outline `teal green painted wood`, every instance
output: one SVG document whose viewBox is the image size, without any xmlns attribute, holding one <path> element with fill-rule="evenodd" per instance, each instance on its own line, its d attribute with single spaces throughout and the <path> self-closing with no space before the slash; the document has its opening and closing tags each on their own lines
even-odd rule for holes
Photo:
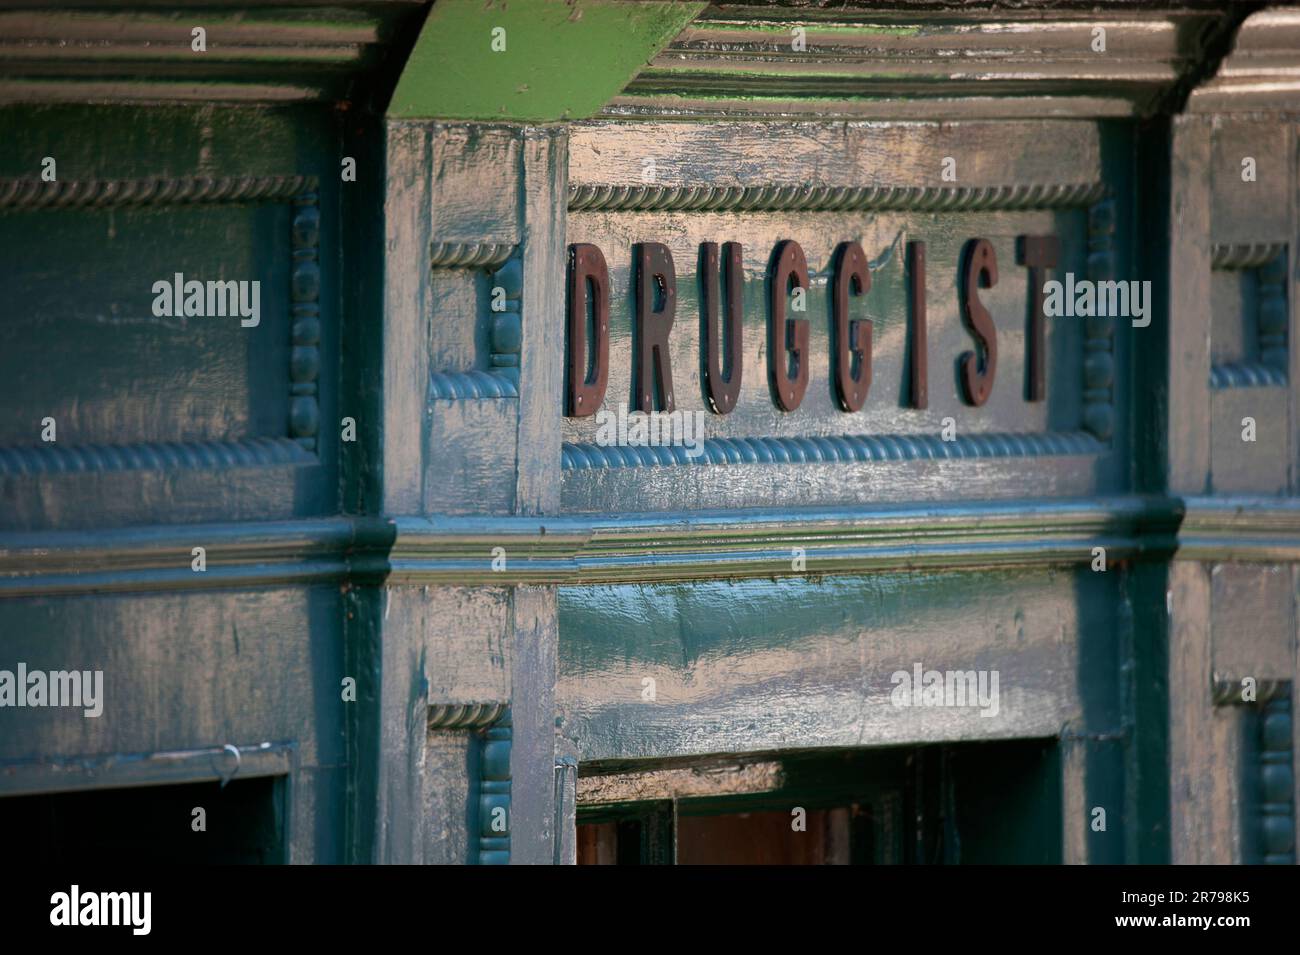
<svg viewBox="0 0 1300 955">
<path fill-rule="evenodd" d="M 267 113 L 167 108 L 153 110 L 58 108 L 0 110 L 7 141 L 13 143 L 0 168 L 0 234 L 11 251 L 2 270 L 14 314 L 0 333 L 3 400 L 10 411 L 0 432 L 0 480 L 14 504 L 0 519 L 9 530 L 154 523 L 159 501 L 166 501 L 170 521 L 283 518 L 336 511 L 338 440 L 338 397 L 338 339 L 339 147 L 330 117 L 308 108 Z M 256 282 L 260 316 L 251 328 L 242 317 L 156 316 L 155 282 L 173 283 L 178 272 L 192 281 Z M 42 156 L 56 159 L 55 182 L 41 181 Z M 43 441 L 44 419 L 53 419 L 55 442 Z M 228 471 L 226 482 L 214 485 L 204 471 Z"/>
<path fill-rule="evenodd" d="M 1114 623 L 1106 615 L 1115 579 L 1086 572 L 1047 572 L 964 574 L 884 574 L 860 577 L 702 583 L 693 585 L 629 585 L 561 589 L 560 700 L 566 729 L 584 759 L 701 755 L 714 752 L 920 742 L 945 739 L 1056 735 L 1064 724 L 1081 720 L 1082 691 L 1072 676 L 1085 653 L 1114 654 L 1090 642 Z M 910 709 L 891 705 L 892 676 L 919 663 L 927 670 L 999 669 L 1004 694 L 997 713 L 982 718 L 975 708 Z M 774 725 L 760 714 L 788 707 L 791 717 Z M 641 696 L 653 680 L 655 701 Z"/>
<path fill-rule="evenodd" d="M 340 580 L 349 575 L 347 551 L 358 539 L 351 525 L 307 525 L 339 512 L 340 142 L 333 116 L 316 106 L 271 110 L 51 106 L 0 108 L 7 148 L 0 164 L 0 240 L 7 250 L 0 273 L 8 300 L 1 338 L 0 525 L 29 536 L 39 551 L 63 551 L 68 567 L 100 567 L 86 587 L 15 595 L 0 603 L 0 667 L 76 668 L 104 672 L 104 715 L 88 720 L 56 708 L 0 712 L 0 760 L 23 769 L 10 778 L 10 791 L 29 792 L 80 785 L 58 760 L 105 762 L 91 784 L 163 786 L 208 780 L 235 749 L 235 778 L 273 780 L 280 808 L 265 804 L 287 861 L 344 861 L 348 722 L 341 694 L 346 668 Z M 178 273 L 190 279 L 259 282 L 260 320 L 248 328 L 238 315 L 158 316 L 153 285 Z M 146 586 L 120 563 L 86 556 L 113 546 L 114 533 L 151 551 L 160 578 Z M 237 570 L 222 549 L 254 545 L 259 520 L 276 524 L 282 541 Z M 296 569 L 267 575 L 277 552 Z M 40 180 L 45 156 L 55 158 L 56 180 Z M 54 442 L 41 440 L 45 418 L 55 421 Z M 195 521 L 227 521 L 225 532 Z M 283 760 L 262 765 L 272 750 Z"/>
<path fill-rule="evenodd" d="M 389 116 L 402 119 L 433 118 L 499 121 L 550 122 L 585 118 L 595 113 L 706 5 L 701 2 L 646 0 L 619 3 L 612 0 L 515 0 L 494 4 L 448 3 L 434 4 L 389 105 Z"/>
<path fill-rule="evenodd" d="M 1266 761 L 1218 771 L 1238 754 L 1209 688 L 1249 672 L 1292 686 L 1300 522 L 1292 492 L 1298 449 L 1288 383 L 1300 379 L 1300 337 L 1284 329 L 1295 297 L 1295 199 L 1289 176 L 1264 175 L 1246 200 L 1236 165 L 1248 143 L 1265 171 L 1294 168 L 1295 136 L 1226 70 L 1185 117 L 1134 123 L 1215 66 L 1235 14 L 1110 11 L 1141 30 L 1140 75 L 1121 84 L 1078 65 L 1094 19 L 1055 10 L 1050 38 L 979 11 L 877 23 L 878 11 L 728 10 L 584 0 L 578 3 L 436 4 L 408 62 L 423 7 L 399 3 L 212 18 L 213 56 L 167 58 L 176 25 L 153 11 L 28 15 L 83 52 L 74 71 L 40 43 L 0 51 L 0 285 L 0 664 L 102 669 L 107 695 L 102 719 L 51 708 L 0 711 L 0 787 L 15 814 L 47 795 L 123 786 L 209 786 L 230 772 L 259 791 L 252 844 L 267 860 L 375 862 L 550 862 L 573 845 L 566 815 L 591 774 L 717 758 L 841 759 L 883 792 L 917 759 L 945 823 L 912 859 L 1103 862 L 1231 861 L 1234 800 Z M 745 244 L 746 389 L 734 415 L 713 417 L 702 461 L 598 447 L 592 427 L 561 417 L 565 252 L 571 241 L 599 241 L 614 277 L 611 406 L 630 397 L 633 243 L 656 240 L 673 249 L 681 279 L 671 351 L 681 407 L 700 407 L 695 255 L 702 240 Z M 1047 401 L 1023 400 L 1026 274 L 1011 263 L 1018 234 L 1059 232 L 1065 271 L 1153 281 L 1158 312 L 1145 330 L 1088 321 L 1051 328 Z M 764 258 L 787 238 L 801 241 L 812 265 L 813 381 L 798 413 L 777 412 L 766 390 Z M 828 369 L 830 256 L 841 240 L 861 241 L 878 269 L 873 296 L 857 304 L 878 333 L 874 391 L 860 415 L 837 412 Z M 988 296 L 1004 338 L 1000 391 L 979 411 L 959 400 L 953 361 L 969 342 L 956 317 L 956 257 L 973 235 L 993 242 L 1004 276 Z M 902 241 L 928 241 L 932 407 L 906 409 Z M 153 315 L 153 283 L 176 275 L 260 282 L 260 322 Z M 914 668 L 999 674 L 998 706 L 896 706 L 894 677 Z M 987 65 L 985 37 L 1038 37 L 1033 54 L 1057 79 L 954 74 L 953 42 Z M 1240 34 L 1237 54 L 1286 88 L 1294 14 L 1279 10 Z M 847 795 L 831 775 L 810 770 L 785 792 L 813 803 Z M 807 58 L 773 52 L 795 14 L 816 14 Z M 1262 308 L 1224 293 L 1226 275 L 1265 267 Z M 1294 830 L 1294 799 L 1237 824 Z M 683 801 L 700 814 L 766 804 L 762 795 Z M 1238 448 L 1236 422 L 1253 410 L 1269 440 Z M 1283 765 L 1287 733 L 1271 713 L 1267 765 Z M 659 826 L 645 851 L 671 862 L 671 829 Z M 123 77 L 123 35 L 151 43 Z M 1251 334 L 1269 354 L 1268 376 L 1251 372 Z M 398 75 L 403 79 L 386 118 L 371 111 Z M 935 159 L 952 155 L 961 180 L 944 182 Z M 951 414 L 962 435 L 950 444 L 934 434 Z M 496 18 L 507 29 L 505 52 L 490 49 Z M 45 156 L 57 160 L 57 181 L 39 180 Z M 662 815 L 662 795 L 628 810 Z M 273 69 L 252 56 L 277 43 Z"/>
</svg>

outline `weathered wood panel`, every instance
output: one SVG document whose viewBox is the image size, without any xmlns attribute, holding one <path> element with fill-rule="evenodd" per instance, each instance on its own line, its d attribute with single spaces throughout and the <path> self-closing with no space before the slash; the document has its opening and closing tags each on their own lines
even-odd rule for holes
<svg viewBox="0 0 1300 955">
<path fill-rule="evenodd" d="M 57 784 L 63 761 L 208 749 L 222 753 L 227 743 L 244 750 L 266 743 L 291 747 L 293 819 L 288 834 L 291 861 L 341 861 L 342 837 L 339 821 L 344 750 L 343 654 L 338 593 L 334 586 L 266 588 L 241 592 L 8 599 L 0 608 L 5 638 L 0 668 L 13 671 L 21 661 L 30 669 L 103 671 L 102 715 L 87 718 L 78 707 L 0 708 L 0 787 L 12 770 L 22 786 Z M 174 781 L 161 763 L 156 773 L 133 778 L 134 785 Z M 237 776 L 240 760 L 224 754 L 210 765 Z M 175 822 L 188 833 L 189 815 Z M 105 783 L 112 785 L 113 774 L 106 769 Z"/>
<path fill-rule="evenodd" d="M 0 496 L 12 501 L 0 520 L 8 528 L 119 526 L 132 523 L 285 517 L 330 512 L 335 507 L 338 389 L 338 173 L 332 155 L 335 132 L 328 118 L 316 110 L 246 111 L 61 107 L 5 109 L 0 126 L 13 148 L 0 162 L 0 233 L 12 249 L 0 271 L 10 302 L 0 347 L 7 413 L 0 435 Z M 229 286 L 176 316 L 174 296 L 160 309 L 156 282 L 174 284 L 179 274 L 187 282 L 243 282 L 248 315 L 230 315 Z"/>
<path fill-rule="evenodd" d="M 603 250 L 611 278 L 610 375 L 602 413 L 611 416 L 640 402 L 632 392 L 635 300 L 633 250 L 636 242 L 662 242 L 672 254 L 677 274 L 676 319 L 668 343 L 676 410 L 703 418 L 703 447 L 609 448 L 608 422 L 592 417 L 565 419 L 563 506 L 575 511 L 617 511 L 632 499 L 644 510 L 790 504 L 845 503 L 951 497 L 955 486 L 976 497 L 1015 495 L 1030 481 L 1041 494 L 1084 495 L 1117 488 L 1120 475 L 1106 442 L 1126 440 L 1126 421 L 1111 405 L 1129 392 L 1121 374 L 1127 343 L 1113 343 L 1108 323 L 1058 318 L 1045 322 L 1047 402 L 1027 401 L 1027 271 L 1016 264 L 1018 236 L 1057 234 L 1063 246 L 1055 277 L 1123 278 L 1114 268 L 1129 252 L 1123 154 L 1127 142 L 1092 123 L 824 124 L 575 124 L 571 132 L 568 242 L 593 242 Z M 725 416 L 710 413 L 701 389 L 699 247 L 705 241 L 742 243 L 745 305 L 742 384 L 737 408 Z M 811 282 L 805 315 L 810 323 L 810 384 L 797 411 L 780 411 L 770 393 L 767 319 L 770 260 L 776 243 L 796 239 L 807 255 Z M 861 242 L 873 270 L 872 288 L 852 314 L 873 321 L 872 387 L 863 410 L 848 415 L 839 408 L 832 379 L 830 276 L 836 247 L 848 240 Z M 973 409 L 961 394 L 957 359 L 972 346 L 959 315 L 960 254 L 975 235 L 991 239 L 999 260 L 999 282 L 981 295 L 998 327 L 998 369 L 992 399 Z M 923 411 L 909 407 L 909 363 L 913 339 L 905 279 L 905 242 L 926 241 L 930 401 Z"/>
<path fill-rule="evenodd" d="M 1222 563 L 1213 565 L 1210 572 L 1212 609 L 1213 667 L 1216 682 L 1226 680 L 1238 682 L 1245 677 L 1253 677 L 1257 682 L 1288 679 L 1293 669 L 1297 629 L 1291 573 L 1287 565 Z"/>
<path fill-rule="evenodd" d="M 1289 485 L 1291 448 L 1287 410 L 1288 394 L 1287 389 L 1275 387 L 1223 388 L 1212 392 L 1210 405 L 1212 416 L 1206 424 L 1197 426 L 1189 422 L 1187 427 L 1208 431 L 1210 435 L 1213 492 L 1225 494 L 1238 493 L 1268 495 L 1284 493 Z"/>
<path fill-rule="evenodd" d="M 1046 573 L 1006 574 L 877 575 L 871 577 L 644 586 L 630 585 L 560 590 L 559 698 L 564 734 L 576 744 L 580 760 L 678 756 L 947 740 L 1053 736 L 1082 715 L 1079 661 L 1086 648 L 1112 625 L 1106 575 Z M 892 674 L 911 671 L 917 662 L 926 670 L 998 670 L 1000 693 L 997 715 L 983 716 L 977 707 L 914 707 L 891 706 Z"/>
<path fill-rule="evenodd" d="M 570 183 L 577 185 L 644 185 L 647 161 L 654 160 L 655 186 L 748 186 L 824 184 L 830 186 L 894 186 L 912 189 L 943 185 L 943 157 L 957 158 L 958 184 L 976 188 L 1094 182 L 1101 171 L 1101 138 L 1095 122 L 1065 121 L 1046 125 L 1032 122 L 858 123 L 626 123 L 602 121 L 572 124 L 570 134 Z"/>
</svg>

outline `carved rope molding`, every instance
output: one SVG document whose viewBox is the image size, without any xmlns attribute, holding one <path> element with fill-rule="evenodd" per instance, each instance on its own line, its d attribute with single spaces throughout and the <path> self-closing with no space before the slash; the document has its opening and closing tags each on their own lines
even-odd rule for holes
<svg viewBox="0 0 1300 955">
<path fill-rule="evenodd" d="M 495 268 L 505 263 L 515 251 L 516 247 L 513 243 L 479 242 L 433 242 L 430 247 L 430 268 Z"/>
<path fill-rule="evenodd" d="M 281 176 L 193 177 L 104 180 L 70 180 L 47 182 L 28 179 L 0 180 L 0 210 L 52 208 L 107 208 L 133 206 L 254 202 L 291 199 L 305 193 L 316 193 L 318 180 L 311 176 Z"/>
<path fill-rule="evenodd" d="M 960 211 L 1058 209 L 1088 206 L 1106 196 L 1105 183 L 1082 183 L 1015 185 L 986 187 L 888 186 L 861 187 L 800 185 L 728 186 L 602 185 L 571 185 L 568 209 L 572 212 L 601 211 L 780 211 L 784 212 L 889 211 Z"/>
<path fill-rule="evenodd" d="M 1264 387 L 1286 387 L 1287 380 L 1285 371 L 1262 363 L 1230 363 L 1212 366 L 1210 384 L 1212 389 Z"/>
<path fill-rule="evenodd" d="M 63 474 L 131 470 L 215 469 L 309 464 L 317 459 L 295 440 L 288 438 L 256 437 L 232 441 L 143 442 L 124 445 L 93 444 L 76 446 L 54 443 L 41 446 L 0 448 L 0 478 L 45 474 Z"/>
<path fill-rule="evenodd" d="M 474 370 L 466 372 L 435 372 L 430 375 L 428 396 L 429 400 L 453 400 L 478 399 L 517 398 L 518 394 L 517 388 L 510 378 L 490 372 Z"/>
<path fill-rule="evenodd" d="M 1074 432 L 964 434 L 949 442 L 932 435 L 916 434 L 725 438 L 703 439 L 701 455 L 690 459 L 684 446 L 653 446 L 637 447 L 603 446 L 592 443 L 571 443 L 562 445 L 562 465 L 564 470 L 680 465 L 797 464 L 991 458 L 1097 454 L 1105 448 L 1090 432 Z"/>
<path fill-rule="evenodd" d="M 457 704 L 449 703 L 430 705 L 428 709 L 427 728 L 431 731 L 445 731 L 467 729 L 484 729 L 496 723 L 504 716 L 508 704 L 499 702 Z"/>
<path fill-rule="evenodd" d="M 293 210 L 291 233 L 291 307 L 292 311 L 288 435 L 284 437 L 256 436 L 242 439 L 71 445 L 55 443 L 0 449 L 0 477 L 126 470 L 207 469 L 313 464 L 319 427 L 320 316 L 319 223 L 318 179 L 312 175 L 156 178 L 125 180 L 67 180 L 49 183 L 30 180 L 0 180 L 0 212 L 46 209 L 99 209 L 177 205 L 226 204 L 292 200 Z"/>
<path fill-rule="evenodd" d="M 472 370 L 459 372 L 437 371 L 430 374 L 428 401 L 448 400 L 517 398 L 522 342 L 522 300 L 523 278 L 521 249 L 516 244 L 502 243 L 439 242 L 431 244 L 430 263 L 432 269 L 492 268 L 489 289 L 503 289 L 505 296 L 502 311 L 492 311 L 494 295 L 490 297 L 489 358 L 490 370 Z"/>
<path fill-rule="evenodd" d="M 1216 706 L 1247 704 L 1242 698 L 1243 688 L 1241 680 L 1216 676 L 1212 683 L 1212 699 Z M 1273 679 L 1262 679 L 1257 681 L 1254 694 L 1256 698 L 1251 702 L 1262 704 L 1290 694 L 1290 684 L 1287 680 Z"/>
<path fill-rule="evenodd" d="M 1286 243 L 1217 243 L 1212 246 L 1211 263 L 1215 270 L 1240 270 L 1256 268 L 1284 254 L 1286 250 Z"/>
</svg>

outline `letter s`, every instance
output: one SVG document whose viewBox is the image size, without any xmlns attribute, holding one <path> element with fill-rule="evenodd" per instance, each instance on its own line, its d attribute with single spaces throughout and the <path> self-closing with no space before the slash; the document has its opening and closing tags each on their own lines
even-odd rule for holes
<svg viewBox="0 0 1300 955">
<path fill-rule="evenodd" d="M 997 356 L 996 329 L 991 315 L 979 300 L 978 287 L 993 288 L 998 280 L 996 253 L 991 243 L 984 238 L 974 238 L 967 243 L 962 255 L 962 313 L 964 322 L 976 338 L 977 350 L 964 353 L 960 359 L 960 377 L 965 399 L 970 405 L 981 406 L 986 402 L 991 392 L 996 372 Z M 982 362 L 977 358 L 980 347 L 984 353 Z"/>
</svg>

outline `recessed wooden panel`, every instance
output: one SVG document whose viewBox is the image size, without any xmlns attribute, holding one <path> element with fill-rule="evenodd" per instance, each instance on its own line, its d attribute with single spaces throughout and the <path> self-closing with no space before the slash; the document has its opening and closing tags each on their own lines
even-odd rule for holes
<svg viewBox="0 0 1300 955">
<path fill-rule="evenodd" d="M 7 319 L 0 327 L 0 401 L 11 411 L 0 420 L 0 447 L 41 446 L 41 419 L 54 418 L 60 446 L 235 440 L 289 435 L 291 205 L 287 202 L 138 207 L 17 209 L 0 213 L 0 242 L 7 250 L 3 267 Z M 243 327 L 240 315 L 156 316 L 154 282 L 173 284 L 179 272 L 186 281 L 257 282 L 257 327 Z"/>
<path fill-rule="evenodd" d="M 1282 493 L 1287 489 L 1291 442 L 1288 419 L 1288 392 L 1285 386 L 1257 386 L 1211 390 L 1212 422 L 1206 423 L 1211 433 L 1211 479 L 1213 491 L 1217 493 L 1243 492 L 1270 495 Z"/>
<path fill-rule="evenodd" d="M 1211 365 L 1241 364 L 1258 360 L 1257 337 L 1255 333 L 1255 314 L 1257 306 L 1256 282 L 1252 270 L 1215 270 L 1211 283 L 1212 300 L 1211 307 Z"/>
<path fill-rule="evenodd" d="M 66 107 L 4 109 L 0 125 L 12 147 L 0 161 L 0 238 L 7 252 L 0 269 L 7 299 L 0 331 L 0 398 L 10 410 L 0 426 L 0 526 L 16 530 L 299 516 L 332 507 L 339 429 L 337 383 L 338 131 L 331 116 L 318 109 L 243 110 Z M 177 281 L 203 283 L 203 310 L 168 314 L 154 285 Z M 257 323 L 232 312 L 224 282 L 257 285 Z"/>
<path fill-rule="evenodd" d="M 1270 680 L 1289 679 L 1294 666 L 1295 649 L 1294 588 L 1290 566 L 1275 564 L 1223 563 L 1212 566 L 1211 576 L 1213 667 L 1216 681 L 1238 682 L 1245 677 L 1253 677 L 1258 685 Z"/>
<path fill-rule="evenodd" d="M 1292 174 L 1288 130 L 1285 124 L 1264 120 L 1246 120 L 1218 117 L 1215 122 L 1212 151 L 1212 240 L 1218 243 L 1252 243 L 1284 241 L 1288 240 Z"/>
</svg>

